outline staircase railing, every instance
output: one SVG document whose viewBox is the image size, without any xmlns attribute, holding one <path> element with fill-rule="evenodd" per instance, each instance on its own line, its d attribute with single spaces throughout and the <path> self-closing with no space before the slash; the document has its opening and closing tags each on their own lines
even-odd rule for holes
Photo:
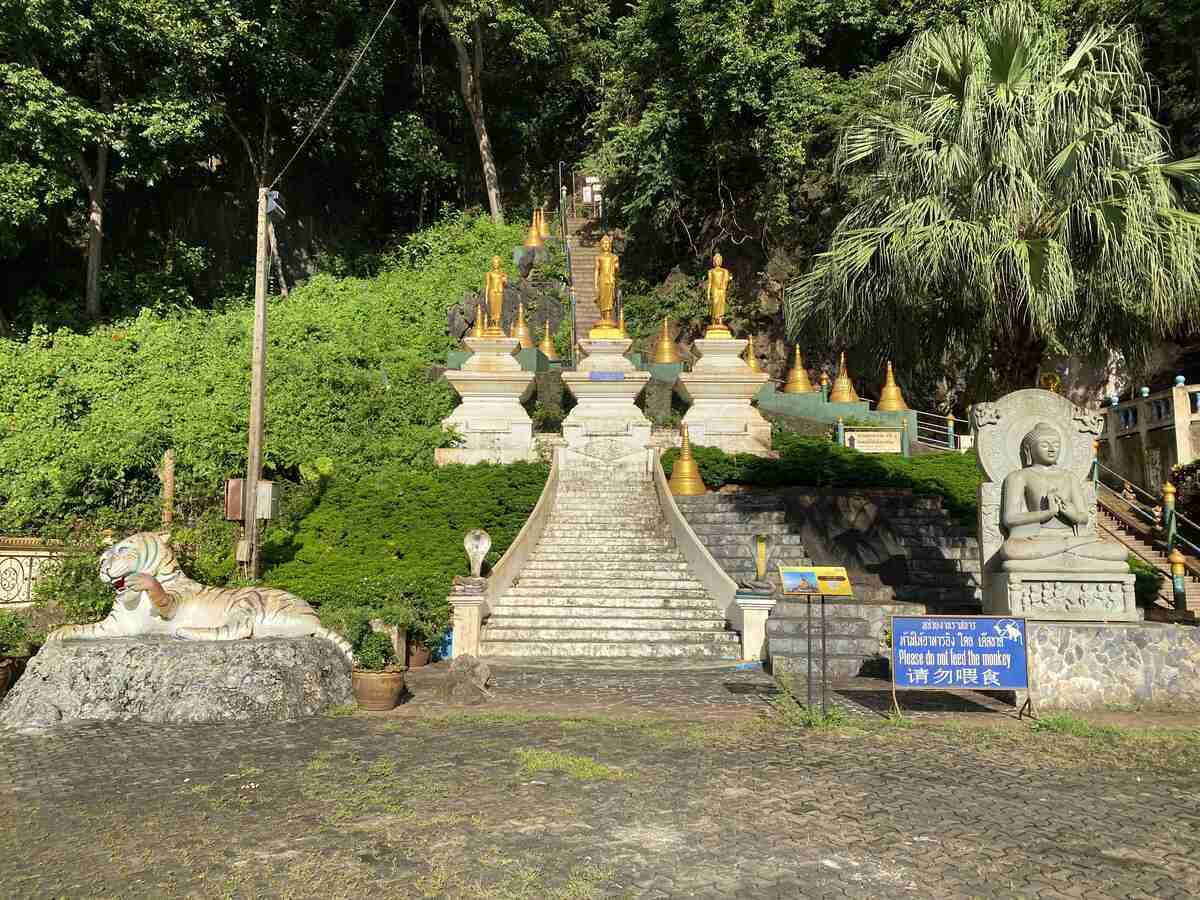
<svg viewBox="0 0 1200 900">
<path fill-rule="evenodd" d="M 1107 467 L 1095 459 L 1092 468 L 1092 478 L 1098 504 L 1152 546 L 1157 546 L 1166 557 L 1172 578 L 1172 588 L 1176 609 L 1186 608 L 1186 585 L 1188 576 L 1200 580 L 1200 526 L 1176 510 L 1176 488 L 1169 482 L 1164 483 L 1160 494 L 1156 494 Z M 1186 529 L 1196 540 L 1183 535 L 1180 529 Z"/>
<path fill-rule="evenodd" d="M 559 161 L 557 171 L 559 202 L 559 227 L 565 254 L 567 283 L 571 321 L 571 338 L 567 356 L 568 368 L 575 368 L 575 349 L 577 345 L 577 308 L 573 275 L 573 265 L 569 237 L 566 202 L 568 194 L 563 178 L 565 162 Z M 574 186 L 572 182 L 572 189 L 569 195 L 572 212 L 574 209 Z"/>
</svg>

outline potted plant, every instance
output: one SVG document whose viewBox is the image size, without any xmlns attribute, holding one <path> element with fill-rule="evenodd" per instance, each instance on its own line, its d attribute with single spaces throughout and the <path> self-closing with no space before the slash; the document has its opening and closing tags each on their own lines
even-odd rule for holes
<svg viewBox="0 0 1200 900">
<path fill-rule="evenodd" d="M 32 655 L 34 639 L 26 620 L 12 612 L 0 612 L 0 699 L 2 699 L 24 670 L 28 658 Z"/>
<path fill-rule="evenodd" d="M 391 710 L 396 706 L 403 691 L 405 667 L 397 665 L 390 635 L 367 630 L 361 637 L 355 649 L 355 666 L 352 673 L 352 686 L 358 705 L 369 710 Z"/>
</svg>

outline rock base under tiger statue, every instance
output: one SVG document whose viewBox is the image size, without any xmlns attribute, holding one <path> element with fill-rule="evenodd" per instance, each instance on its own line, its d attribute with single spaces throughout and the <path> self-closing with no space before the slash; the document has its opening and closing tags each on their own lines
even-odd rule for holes
<svg viewBox="0 0 1200 900">
<path fill-rule="evenodd" d="M 157 635 L 87 640 L 64 639 L 47 643 L 30 661 L 27 670 L 0 705 L 0 724 L 17 728 L 41 728 L 86 720 L 126 720 L 159 723 L 192 723 L 238 721 L 281 721 L 319 714 L 330 707 L 354 703 L 348 660 L 332 642 L 319 637 L 276 638 L 191 642 Z"/>
</svg>

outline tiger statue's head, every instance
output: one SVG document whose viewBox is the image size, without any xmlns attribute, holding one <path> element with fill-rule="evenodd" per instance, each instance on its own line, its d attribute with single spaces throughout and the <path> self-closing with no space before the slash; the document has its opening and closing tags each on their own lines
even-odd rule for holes
<svg viewBox="0 0 1200 900">
<path fill-rule="evenodd" d="M 160 580 L 179 571 L 177 560 L 163 535 L 150 532 L 142 532 L 130 536 L 117 543 L 100 555 L 99 576 L 101 581 L 114 587 L 118 594 L 124 593 L 126 579 L 133 574 L 144 574 L 152 576 Z"/>
</svg>

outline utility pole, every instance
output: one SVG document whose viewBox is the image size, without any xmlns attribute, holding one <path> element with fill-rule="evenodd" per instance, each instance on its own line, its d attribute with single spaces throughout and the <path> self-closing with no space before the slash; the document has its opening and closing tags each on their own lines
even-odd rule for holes
<svg viewBox="0 0 1200 900">
<path fill-rule="evenodd" d="M 261 472 L 265 406 L 268 248 L 268 189 L 261 186 L 258 193 L 256 262 L 255 275 L 255 308 L 253 340 L 248 453 L 248 460 L 243 495 L 244 531 L 247 553 L 246 576 L 257 579 L 259 572 L 258 509 L 258 486 Z"/>
</svg>

